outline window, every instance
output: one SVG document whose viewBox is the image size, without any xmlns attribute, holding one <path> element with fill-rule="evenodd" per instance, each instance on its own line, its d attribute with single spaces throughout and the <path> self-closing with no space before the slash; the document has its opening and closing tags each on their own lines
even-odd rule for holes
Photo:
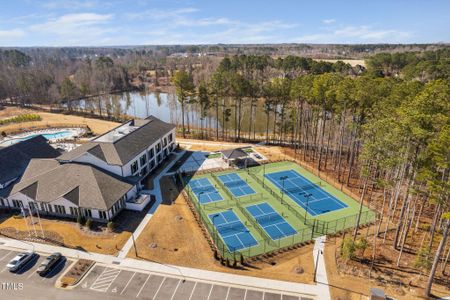
<svg viewBox="0 0 450 300">
<path fill-rule="evenodd" d="M 150 163 L 150 169 L 153 169 L 155 166 L 155 162 L 153 159 Z"/>
<path fill-rule="evenodd" d="M 138 171 L 138 165 L 137 161 L 134 161 L 131 165 L 131 173 L 134 174 Z"/>
<path fill-rule="evenodd" d="M 142 167 L 146 164 L 147 160 L 147 158 L 146 154 L 145 154 L 141 156 L 140 159 L 140 166 Z"/>
<path fill-rule="evenodd" d="M 173 135 L 171 132 L 168 137 L 169 143 L 173 141 Z"/>
<path fill-rule="evenodd" d="M 19 208 L 23 207 L 23 204 L 21 200 L 17 200 L 13 199 L 12 201 L 13 205 L 15 208 Z"/>
<path fill-rule="evenodd" d="M 144 176 L 147 172 L 148 170 L 146 165 L 145 167 L 141 169 L 140 176 Z"/>
<path fill-rule="evenodd" d="M 149 152 L 149 159 L 152 159 L 154 156 L 154 148 L 151 148 Z"/>
<path fill-rule="evenodd" d="M 43 211 L 47 211 L 46 208 L 46 204 L 41 202 L 40 205 L 41 210 Z"/>
<path fill-rule="evenodd" d="M 55 211 L 56 213 L 61 214 L 66 214 L 66 211 L 64 206 L 62 205 L 54 205 Z"/>
<path fill-rule="evenodd" d="M 156 147 L 156 151 L 158 154 L 161 150 L 161 143 L 158 143 Z"/>
<path fill-rule="evenodd" d="M 99 217 L 102 219 L 107 219 L 106 215 L 107 217 L 107 215 L 105 211 L 99 211 Z"/>
<path fill-rule="evenodd" d="M 1 206 L 5 206 L 3 198 L 0 198 L 0 204 Z"/>
<path fill-rule="evenodd" d="M 70 214 L 76 216 L 80 215 L 79 214 L 79 209 L 76 207 L 70 207 Z"/>
<path fill-rule="evenodd" d="M 84 215 L 87 217 L 92 218 L 92 211 L 89 209 L 84 209 Z"/>
<path fill-rule="evenodd" d="M 165 137 L 163 140 L 163 147 L 166 147 L 167 145 L 167 140 Z"/>
<path fill-rule="evenodd" d="M 158 163 L 162 161 L 162 157 L 161 154 L 159 154 L 157 155 L 158 161 Z"/>
</svg>

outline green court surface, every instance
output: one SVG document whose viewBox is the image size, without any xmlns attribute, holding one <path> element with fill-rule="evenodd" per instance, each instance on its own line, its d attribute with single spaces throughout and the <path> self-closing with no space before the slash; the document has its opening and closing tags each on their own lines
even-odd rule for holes
<svg viewBox="0 0 450 300">
<path fill-rule="evenodd" d="M 184 178 L 187 194 L 223 257 L 238 260 L 241 254 L 245 257 L 252 257 L 311 240 L 315 237 L 344 230 L 355 226 L 359 210 L 359 203 L 347 195 L 293 162 L 278 162 L 239 170 L 230 170 L 193 176 Z M 193 190 L 189 183 L 197 182 L 203 178 L 208 178 L 215 190 L 222 195 L 223 200 L 206 202 L 201 199 L 204 193 L 198 187 Z M 301 179 L 302 183 L 312 183 L 310 184 L 283 190 L 285 182 L 280 183 L 272 179 L 279 174 L 293 174 Z M 226 228 L 215 220 L 214 216 L 234 214 L 242 224 L 226 223 Z M 375 213 L 364 206 L 360 219 L 360 225 L 375 221 Z M 250 187 L 254 193 L 236 197 L 236 191 L 239 191 L 240 185 Z M 273 215 L 258 217 L 258 213 L 254 212 L 255 207 L 270 208 L 268 213 Z M 311 209 L 319 200 L 322 210 L 318 212 Z M 342 204 L 337 208 L 333 208 L 332 200 Z M 326 201 L 330 201 L 330 211 L 322 208 L 327 206 Z M 223 178 L 232 180 L 226 186 Z M 252 236 L 258 243 L 249 243 Z M 239 236 L 248 236 L 250 239 L 240 239 Z M 294 185 L 298 178 L 291 178 Z M 287 233 L 283 233 L 283 228 L 288 228 Z M 281 180 L 291 180 L 285 176 Z M 306 196 L 308 201 L 304 202 Z"/>
</svg>

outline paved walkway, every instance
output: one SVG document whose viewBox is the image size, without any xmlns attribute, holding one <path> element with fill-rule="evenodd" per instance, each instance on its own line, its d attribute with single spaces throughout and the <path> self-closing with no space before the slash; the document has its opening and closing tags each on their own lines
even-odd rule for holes
<svg viewBox="0 0 450 300">
<path fill-rule="evenodd" d="M 116 267 L 136 271 L 145 271 L 167 276 L 173 276 L 180 277 L 187 280 L 193 280 L 210 282 L 218 284 L 227 285 L 244 288 L 248 288 L 268 290 L 277 293 L 290 293 L 299 294 L 318 299 L 329 299 L 329 293 L 324 290 L 329 288 L 324 284 L 314 285 L 297 283 L 275 280 L 239 275 L 204 270 L 157 263 L 146 261 L 127 258 L 120 258 L 108 255 L 86 252 L 78 250 L 42 244 L 4 238 L 0 238 L 0 248 L 12 250 L 33 250 L 45 254 L 49 254 L 55 252 L 59 252 L 68 258 L 89 259 L 108 266 Z M 323 271 L 318 268 L 318 271 Z"/>
<path fill-rule="evenodd" d="M 325 243 L 326 239 L 326 236 L 322 236 L 315 239 L 315 243 L 313 252 L 314 262 L 316 269 L 316 280 L 317 294 L 319 297 L 319 299 L 331 299 L 330 293 L 328 285 L 328 281 L 325 263 L 324 252 Z"/>
<path fill-rule="evenodd" d="M 135 240 L 136 240 L 142 232 L 152 217 L 154 213 L 157 208 L 162 202 L 162 195 L 160 185 L 160 180 L 170 169 L 176 162 L 180 158 L 185 154 L 185 151 L 181 151 L 166 167 L 165 169 L 160 172 L 158 176 L 154 178 L 153 187 L 154 185 L 153 191 L 152 189 L 151 194 L 155 196 L 156 200 L 153 206 L 149 210 L 130 238 L 127 241 L 119 252 L 118 257 L 121 258 L 125 258 L 130 249 L 133 247 L 133 236 Z"/>
</svg>

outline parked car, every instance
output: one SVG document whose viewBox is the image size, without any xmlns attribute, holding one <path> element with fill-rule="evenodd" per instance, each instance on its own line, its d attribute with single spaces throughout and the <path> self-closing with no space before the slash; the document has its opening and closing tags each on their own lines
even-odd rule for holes
<svg viewBox="0 0 450 300">
<path fill-rule="evenodd" d="M 62 257 L 61 253 L 53 253 L 44 260 L 37 269 L 36 271 L 39 275 L 43 276 L 53 269 L 58 263 L 62 258 Z"/>
<path fill-rule="evenodd" d="M 27 252 L 21 253 L 16 256 L 8 263 L 6 267 L 10 270 L 9 271 L 13 272 L 17 271 L 29 262 L 35 255 L 36 254 L 32 251 Z"/>
<path fill-rule="evenodd" d="M 263 159 L 261 158 L 263 157 L 258 154 L 254 154 L 255 157 L 259 159 Z"/>
</svg>

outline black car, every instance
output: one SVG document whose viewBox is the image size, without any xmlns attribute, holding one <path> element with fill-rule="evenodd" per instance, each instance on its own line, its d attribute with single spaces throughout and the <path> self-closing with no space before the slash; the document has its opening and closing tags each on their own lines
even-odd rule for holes
<svg viewBox="0 0 450 300">
<path fill-rule="evenodd" d="M 36 271 L 39 275 L 43 276 L 49 272 L 53 267 L 55 267 L 62 258 L 62 257 L 61 253 L 53 253 L 44 260 L 37 269 Z"/>
</svg>

